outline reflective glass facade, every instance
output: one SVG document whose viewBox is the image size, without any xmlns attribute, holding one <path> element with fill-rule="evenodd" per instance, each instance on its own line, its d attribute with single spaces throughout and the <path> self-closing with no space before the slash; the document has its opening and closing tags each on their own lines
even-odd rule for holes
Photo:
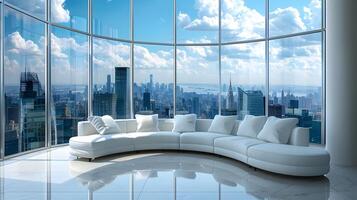
<svg viewBox="0 0 357 200">
<path fill-rule="evenodd" d="M 196 113 L 199 118 L 213 118 L 216 114 L 237 115 L 238 120 L 249 114 L 299 118 L 299 125 L 310 128 L 311 142 L 324 144 L 324 67 L 325 53 L 324 0 L 285 1 L 273 0 L 268 1 L 258 0 L 118 0 L 107 1 L 95 0 L 0 0 L 1 10 L 1 144 L 2 156 L 6 156 L 68 142 L 69 138 L 77 134 L 77 122 L 84 120 L 91 115 L 110 115 L 117 119 L 133 118 L 135 114 L 158 114 L 162 118 L 172 118 L 175 114 Z"/>
</svg>

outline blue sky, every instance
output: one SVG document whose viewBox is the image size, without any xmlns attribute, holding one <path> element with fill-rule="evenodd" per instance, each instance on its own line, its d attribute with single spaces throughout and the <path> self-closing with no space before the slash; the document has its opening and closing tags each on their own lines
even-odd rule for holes
<svg viewBox="0 0 357 200">
<path fill-rule="evenodd" d="M 314 39 L 307 37 L 290 40 L 278 40 L 271 45 L 271 65 L 278 74 L 283 74 L 292 70 L 296 70 L 296 77 L 305 76 L 304 82 L 292 81 L 299 79 L 293 78 L 285 80 L 273 79 L 271 84 L 295 84 L 320 85 L 321 63 L 321 44 Z M 218 1 L 208 0 L 177 0 L 177 39 L 179 43 L 207 43 L 218 42 Z M 222 40 L 225 42 L 263 38 L 265 30 L 265 7 L 263 0 L 222 0 Z M 321 11 L 320 0 L 270 0 L 270 25 L 271 35 L 279 35 L 305 31 L 320 28 Z M 134 19 L 135 40 L 166 43 L 172 43 L 173 8 L 172 1 L 164 0 L 135 0 Z M 251 74 L 256 74 L 257 83 L 264 83 L 266 73 L 261 73 L 265 45 L 247 45 L 225 46 L 225 52 L 222 56 L 222 65 L 226 71 L 224 74 L 232 74 L 232 83 L 245 85 L 255 83 Z M 217 83 L 217 75 L 214 69 L 218 69 L 217 55 L 218 51 L 216 47 L 181 47 L 178 52 L 179 74 L 178 80 L 184 83 Z M 128 0 L 93 0 L 94 34 L 129 40 L 130 34 L 130 14 Z M 172 74 L 167 69 L 172 69 L 172 48 L 168 47 L 141 45 L 135 45 L 135 62 L 142 71 L 153 71 L 158 82 L 171 82 Z M 88 62 L 86 58 L 86 47 L 88 43 L 86 36 L 74 37 L 70 34 L 64 34 L 60 31 L 54 31 L 54 55 L 58 56 L 58 64 L 67 68 L 79 69 L 78 65 L 84 65 Z M 59 24 L 83 31 L 87 30 L 87 7 L 83 3 L 87 0 L 52 0 L 52 21 Z M 125 60 L 130 52 L 127 44 L 120 45 L 115 42 L 106 41 L 96 44 L 103 52 L 94 57 L 97 64 L 109 68 L 115 65 L 128 65 Z M 21 36 L 26 47 L 11 45 L 26 52 L 35 45 L 42 51 L 43 46 L 41 42 L 44 35 L 34 33 L 44 25 L 39 22 L 34 25 L 24 19 L 23 26 L 35 27 L 32 29 L 24 29 L 11 23 L 5 23 L 5 32 L 9 40 L 12 33 L 18 32 L 17 37 Z M 20 0 L 7 0 L 39 17 L 43 16 L 43 11 L 44 0 L 35 0 L 31 2 Z M 21 53 L 16 54 L 12 52 L 8 57 L 21 64 L 23 57 Z M 147 81 L 146 75 L 138 75 L 136 81 L 140 83 Z M 202 71 L 206 74 L 205 79 L 196 78 Z M 221 78 L 224 83 L 228 82 L 227 75 Z M 102 74 L 105 82 L 106 75 Z M 274 58 L 279 55 L 280 60 Z"/>
</svg>

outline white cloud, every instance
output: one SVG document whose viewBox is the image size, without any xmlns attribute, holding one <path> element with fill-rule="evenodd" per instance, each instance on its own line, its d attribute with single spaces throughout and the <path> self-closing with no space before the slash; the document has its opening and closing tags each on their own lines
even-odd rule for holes
<svg viewBox="0 0 357 200">
<path fill-rule="evenodd" d="M 321 26 L 321 14 L 322 4 L 321 0 L 311 0 L 311 1 L 308 6 L 306 6 L 303 8 L 304 12 L 304 20 L 307 25 L 310 29 L 314 29 L 322 27 Z"/>
<path fill-rule="evenodd" d="M 5 79 L 7 84 L 18 84 L 20 77 L 19 73 L 24 71 L 26 67 L 27 71 L 35 72 L 39 75 L 40 81 L 44 82 L 45 60 L 44 41 L 44 37 L 40 37 L 37 43 L 31 40 L 27 40 L 18 32 L 14 32 L 6 36 L 5 41 L 5 56 L 4 54 L 5 71 L 6 75 Z"/>
<path fill-rule="evenodd" d="M 68 10 L 64 8 L 64 4 L 66 0 L 52 0 L 51 4 L 52 10 L 51 15 L 53 21 L 57 23 L 60 23 L 69 22 L 70 18 L 70 14 L 69 10 Z"/>
<path fill-rule="evenodd" d="M 279 35 L 298 32 L 305 31 L 307 28 L 301 17 L 299 12 L 296 8 L 290 7 L 286 8 L 278 8 L 272 12 L 270 14 L 270 23 L 269 21 L 270 28 L 270 32 L 274 35 Z"/>
<path fill-rule="evenodd" d="M 88 42 L 78 43 L 74 38 L 70 37 L 59 37 L 54 34 L 51 34 L 51 55 L 52 61 L 51 68 L 52 68 L 51 72 L 53 75 L 51 80 L 53 84 L 87 84 L 88 62 Z"/>
</svg>

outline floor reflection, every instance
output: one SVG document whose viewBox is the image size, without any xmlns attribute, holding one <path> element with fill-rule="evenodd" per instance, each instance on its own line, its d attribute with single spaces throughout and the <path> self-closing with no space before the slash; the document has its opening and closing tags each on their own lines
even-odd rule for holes
<svg viewBox="0 0 357 200">
<path fill-rule="evenodd" d="M 91 163 L 75 160 L 70 162 L 70 171 L 82 185 L 88 189 L 89 199 L 95 199 L 96 194 L 109 185 L 113 185 L 127 182 L 127 186 L 129 193 L 128 198 L 135 199 L 303 199 L 328 199 L 330 193 L 329 181 L 326 177 L 304 178 L 294 178 L 265 172 L 258 170 L 256 171 L 246 165 L 232 160 L 204 154 L 174 153 L 147 153 L 135 156 L 127 160 L 114 159 L 106 158 L 97 160 L 95 165 L 103 165 L 101 166 L 95 166 Z"/>
<path fill-rule="evenodd" d="M 73 199 L 78 200 L 126 199 L 131 200 L 187 200 L 194 199 L 204 200 L 271 199 L 309 199 L 318 200 L 329 199 L 331 192 L 329 179 L 325 177 L 305 178 L 299 178 L 279 175 L 258 170 L 257 171 L 242 163 L 229 159 L 212 155 L 186 152 L 147 152 L 115 155 L 97 159 L 90 163 L 85 160 L 78 160 L 68 155 L 68 148 L 64 147 L 38 153 L 1 162 L 1 194 L 0 199 L 9 200 L 31 199 L 38 200 L 44 199 L 51 200 Z"/>
</svg>

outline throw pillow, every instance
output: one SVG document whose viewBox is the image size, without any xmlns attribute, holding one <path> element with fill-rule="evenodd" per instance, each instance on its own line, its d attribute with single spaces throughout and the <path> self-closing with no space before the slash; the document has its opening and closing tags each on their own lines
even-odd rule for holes
<svg viewBox="0 0 357 200">
<path fill-rule="evenodd" d="M 237 116 L 226 116 L 216 115 L 213 120 L 209 129 L 208 128 L 208 132 L 219 133 L 224 134 L 228 134 L 230 135 L 235 125 Z"/>
<path fill-rule="evenodd" d="M 151 132 L 160 131 L 158 127 L 158 114 L 152 115 L 144 115 L 136 114 L 135 116 L 137 123 L 137 132 Z"/>
<path fill-rule="evenodd" d="M 174 120 L 174 126 L 172 132 L 177 132 L 181 133 L 186 132 L 194 132 L 196 128 L 196 123 L 197 115 L 195 114 L 188 114 L 186 115 L 175 115 Z"/>
<path fill-rule="evenodd" d="M 106 115 L 106 116 L 101 117 L 99 116 L 92 116 L 88 117 L 88 120 L 96 130 L 99 134 L 103 135 L 110 134 L 120 133 L 120 129 L 111 116 Z"/>
<path fill-rule="evenodd" d="M 262 129 L 265 123 L 266 123 L 267 117 L 265 116 L 260 116 L 246 115 L 244 119 L 240 124 L 237 133 L 237 135 L 241 136 L 245 136 L 249 137 L 256 138 L 258 134 Z"/>
<path fill-rule="evenodd" d="M 298 123 L 298 119 L 296 118 L 285 118 L 281 119 L 276 117 L 269 117 L 263 128 L 260 132 L 257 137 L 262 140 L 273 143 L 287 144 L 293 129 L 295 128 L 297 123 Z"/>
</svg>

